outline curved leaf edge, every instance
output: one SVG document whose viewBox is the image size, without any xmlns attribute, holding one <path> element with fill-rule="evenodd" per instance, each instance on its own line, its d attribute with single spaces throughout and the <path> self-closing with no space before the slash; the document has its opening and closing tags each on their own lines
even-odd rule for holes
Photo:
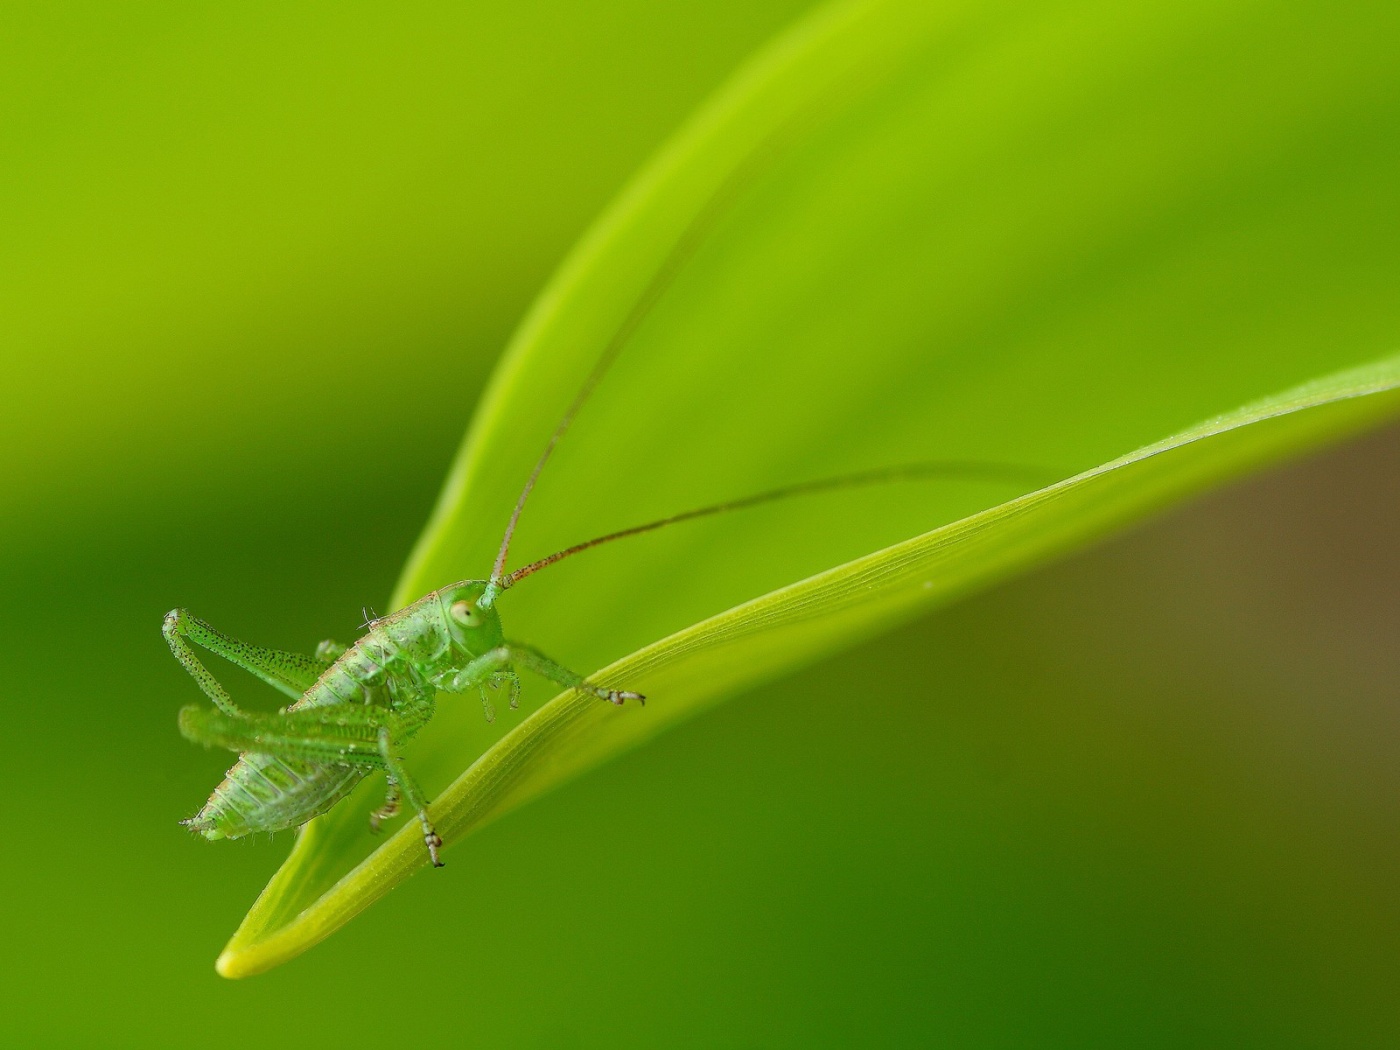
<svg viewBox="0 0 1400 1050">
<path fill-rule="evenodd" d="M 1399 355 L 1313 381 L 1209 420 L 1088 471 L 756 598 L 653 643 L 607 666 L 596 679 L 641 684 L 663 701 L 642 709 L 616 709 L 570 691 L 552 698 L 477 759 L 438 799 L 432 810 L 439 831 L 450 845 L 516 806 L 726 695 L 845 648 L 901 621 L 1088 540 L 1177 497 L 1286 454 L 1344 436 L 1388 418 L 1400 404 Z M 235 979 L 270 970 L 318 943 L 427 863 L 417 826 L 405 826 L 308 906 L 289 914 L 299 876 L 316 865 L 314 824 L 300 833 L 290 857 L 259 898 L 215 964 L 221 975 Z"/>
</svg>

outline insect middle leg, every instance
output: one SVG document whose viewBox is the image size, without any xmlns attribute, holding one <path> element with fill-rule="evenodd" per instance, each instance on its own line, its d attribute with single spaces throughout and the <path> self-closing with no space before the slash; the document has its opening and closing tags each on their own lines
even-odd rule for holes
<svg viewBox="0 0 1400 1050">
<path fill-rule="evenodd" d="M 396 816 L 400 809 L 401 797 L 397 780 L 389 773 L 386 777 L 386 796 L 384 804 L 370 814 L 369 820 L 371 832 L 377 834 L 380 830 L 382 822 Z"/>
<path fill-rule="evenodd" d="M 180 712 L 180 731 L 191 741 L 241 751 L 253 751 L 284 759 L 298 759 L 334 765 L 347 765 L 386 770 L 391 780 L 390 799 L 396 811 L 399 790 L 418 814 L 430 858 L 435 868 L 444 866 L 438 853 L 443 844 L 427 813 L 428 803 L 400 757 L 395 726 L 373 717 L 366 709 L 338 707 L 312 708 L 273 714 L 231 714 L 222 711 L 187 707 Z"/>
<path fill-rule="evenodd" d="M 416 811 L 422 827 L 424 842 L 434 867 L 444 866 L 439 854 L 443 842 L 434 827 L 427 813 L 428 804 L 414 780 L 403 765 L 389 726 L 381 726 L 378 735 L 380 753 L 392 779 L 402 790 L 410 805 Z"/>
</svg>

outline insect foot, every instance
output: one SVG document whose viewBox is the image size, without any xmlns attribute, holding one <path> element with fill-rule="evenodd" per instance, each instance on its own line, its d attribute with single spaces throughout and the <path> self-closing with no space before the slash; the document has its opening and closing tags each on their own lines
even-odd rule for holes
<svg viewBox="0 0 1400 1050">
<path fill-rule="evenodd" d="M 397 793 L 392 793 L 386 799 L 385 804 L 370 814 L 369 823 L 371 833 L 376 834 L 380 832 L 382 822 L 394 818 L 400 811 L 400 801 Z"/>
<path fill-rule="evenodd" d="M 445 863 L 440 858 L 439 851 L 443 845 L 443 841 L 433 828 L 425 819 L 424 824 L 424 841 L 429 853 L 432 865 L 437 868 L 445 867 Z"/>
<path fill-rule="evenodd" d="M 642 694 L 630 691 L 607 690 L 603 698 L 614 704 L 620 706 L 628 699 L 636 700 L 641 706 L 645 706 L 646 697 Z"/>
</svg>

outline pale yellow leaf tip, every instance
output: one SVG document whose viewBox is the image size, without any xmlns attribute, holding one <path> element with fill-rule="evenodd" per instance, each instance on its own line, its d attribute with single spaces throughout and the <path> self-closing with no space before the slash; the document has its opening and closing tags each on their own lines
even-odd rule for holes
<svg viewBox="0 0 1400 1050">
<path fill-rule="evenodd" d="M 230 979 L 239 979 L 250 974 L 240 968 L 238 964 L 238 953 L 225 950 L 218 957 L 215 963 L 216 972 L 222 977 Z"/>
</svg>

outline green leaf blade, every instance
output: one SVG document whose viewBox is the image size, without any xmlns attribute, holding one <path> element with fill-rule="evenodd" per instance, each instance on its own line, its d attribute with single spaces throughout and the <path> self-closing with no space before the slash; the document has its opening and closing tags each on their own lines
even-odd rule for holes
<svg viewBox="0 0 1400 1050">
<path fill-rule="evenodd" d="M 1245 468 L 1349 432 L 1394 410 L 1397 360 L 1355 369 L 1396 345 L 1400 252 L 1373 232 L 1396 219 L 1394 156 L 1355 117 L 1400 129 L 1393 94 L 1379 91 L 1387 20 L 1335 28 L 1320 5 L 1049 5 L 910 5 L 844 4 L 818 14 L 745 70 L 635 183 L 573 255 L 518 333 L 483 403 L 436 514 L 396 593 L 397 605 L 454 579 L 485 575 L 520 482 L 591 364 L 625 328 L 624 352 L 550 466 L 521 523 L 515 563 L 651 517 L 805 478 L 917 459 L 990 459 L 1049 469 L 1066 480 L 1031 493 L 978 481 L 798 500 L 592 552 L 528 581 L 501 599 L 509 634 L 653 698 L 644 710 L 533 691 L 518 725 L 486 729 L 466 702 L 441 713 L 409 755 L 436 797 L 434 817 L 448 842 L 727 694 L 785 672 Z M 219 962 L 226 976 L 253 974 L 304 951 L 424 864 L 420 840 L 406 827 L 370 855 L 363 824 L 372 783 L 308 829 Z M 1288 77 L 1300 57 L 1336 62 L 1303 86 Z"/>
</svg>

